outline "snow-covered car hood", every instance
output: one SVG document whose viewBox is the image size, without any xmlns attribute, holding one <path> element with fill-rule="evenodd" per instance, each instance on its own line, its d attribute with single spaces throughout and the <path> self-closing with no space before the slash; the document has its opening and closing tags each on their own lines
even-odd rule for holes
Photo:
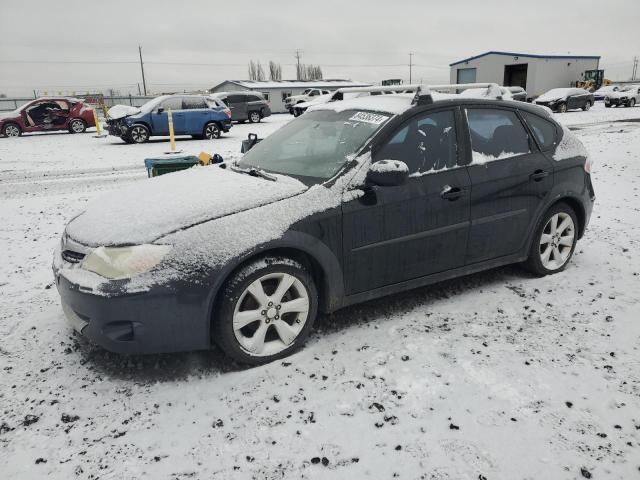
<svg viewBox="0 0 640 480">
<path fill-rule="evenodd" d="M 284 176 L 277 176 L 277 182 L 227 170 L 214 166 L 192 168 L 142 181 L 100 197 L 89 204 L 85 211 L 72 220 L 67 226 L 66 233 L 74 240 L 88 246 L 134 245 L 154 242 L 164 236 L 197 224 L 275 202 L 298 194 L 307 190 L 306 186 L 297 180 Z M 211 248 L 217 248 L 212 238 Z"/>
<path fill-rule="evenodd" d="M 109 109 L 107 113 L 109 118 L 114 120 L 126 117 L 127 116 L 135 115 L 141 112 L 140 108 L 126 105 L 115 105 Z"/>
<path fill-rule="evenodd" d="M 317 97 L 316 99 L 300 103 L 296 105 L 296 107 L 301 108 L 307 108 L 311 106 L 321 104 L 328 103 L 331 99 L 333 95 L 334 94 L 325 94 L 327 95 L 322 95 Z"/>
</svg>

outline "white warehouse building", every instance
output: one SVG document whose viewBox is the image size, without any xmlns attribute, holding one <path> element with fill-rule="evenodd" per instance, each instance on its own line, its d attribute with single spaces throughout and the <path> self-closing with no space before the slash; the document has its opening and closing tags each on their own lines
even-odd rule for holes
<svg viewBox="0 0 640 480">
<path fill-rule="evenodd" d="M 599 68 L 600 56 L 564 55 L 542 55 L 495 51 L 491 51 L 455 62 L 450 64 L 450 83 L 456 83 L 491 82 L 506 86 L 519 86 L 525 89 L 529 98 L 534 98 L 553 88 L 570 87 L 575 86 L 576 81 L 584 79 L 584 72 L 588 70 L 595 70 Z"/>
<path fill-rule="evenodd" d="M 326 90 L 332 92 L 340 88 L 349 87 L 355 87 L 372 86 L 368 83 L 355 82 L 350 80 L 328 80 L 306 81 L 291 80 L 273 81 L 227 80 L 210 89 L 210 93 L 246 91 L 252 91 L 261 93 L 270 104 L 270 107 L 273 113 L 283 113 L 287 111 L 284 105 L 284 100 L 289 96 L 302 94 L 306 89 L 311 88 Z"/>
</svg>

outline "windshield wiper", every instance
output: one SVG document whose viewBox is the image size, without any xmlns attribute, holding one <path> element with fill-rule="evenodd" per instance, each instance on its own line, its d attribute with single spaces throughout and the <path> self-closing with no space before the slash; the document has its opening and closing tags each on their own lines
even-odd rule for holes
<svg viewBox="0 0 640 480">
<path fill-rule="evenodd" d="M 277 177 L 268 173 L 263 170 L 255 168 L 254 167 L 250 168 L 244 169 L 234 164 L 229 167 L 235 172 L 248 174 L 255 177 L 260 177 L 272 181 L 278 181 Z"/>
</svg>

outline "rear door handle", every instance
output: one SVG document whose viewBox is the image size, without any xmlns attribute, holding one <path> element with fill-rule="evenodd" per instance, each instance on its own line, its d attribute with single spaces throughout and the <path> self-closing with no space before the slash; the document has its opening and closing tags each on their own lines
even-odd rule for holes
<svg viewBox="0 0 640 480">
<path fill-rule="evenodd" d="M 464 195 L 464 191 L 457 187 L 453 187 L 449 185 L 445 185 L 442 190 L 440 194 L 441 198 L 451 201 L 455 201 Z"/>
<path fill-rule="evenodd" d="M 549 172 L 544 170 L 536 170 L 532 175 L 531 173 L 530 178 L 535 181 L 540 181 L 549 175 Z"/>
</svg>

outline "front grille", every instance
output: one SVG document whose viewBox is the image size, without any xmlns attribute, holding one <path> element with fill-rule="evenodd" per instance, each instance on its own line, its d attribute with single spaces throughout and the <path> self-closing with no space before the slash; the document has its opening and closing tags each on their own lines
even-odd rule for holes
<svg viewBox="0 0 640 480">
<path fill-rule="evenodd" d="M 84 254 L 70 250 L 64 250 L 61 255 L 64 260 L 70 263 L 79 263 L 85 256 L 85 254 Z"/>
</svg>

